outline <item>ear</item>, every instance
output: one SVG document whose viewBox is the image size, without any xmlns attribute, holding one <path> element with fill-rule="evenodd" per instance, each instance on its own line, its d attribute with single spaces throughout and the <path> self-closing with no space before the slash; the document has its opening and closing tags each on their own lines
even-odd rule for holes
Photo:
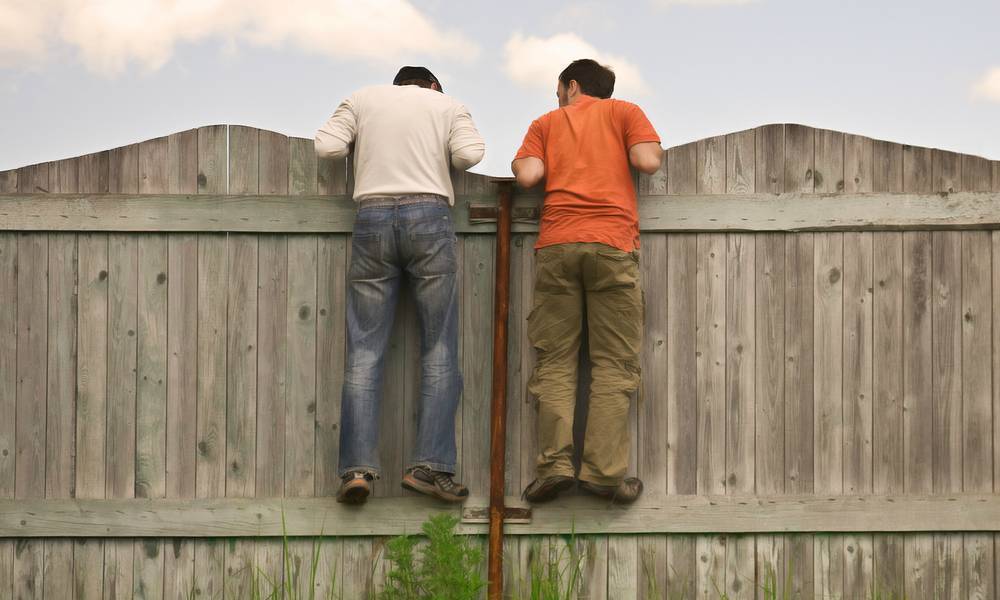
<svg viewBox="0 0 1000 600">
<path fill-rule="evenodd" d="M 573 96 L 577 95 L 581 93 L 581 89 L 579 83 L 575 80 L 571 80 L 567 88 L 567 96 Z"/>
<path fill-rule="evenodd" d="M 433 82 L 432 81 L 430 90 L 431 89 L 435 91 L 441 92 L 441 89 L 439 84 L 435 82 Z"/>
</svg>

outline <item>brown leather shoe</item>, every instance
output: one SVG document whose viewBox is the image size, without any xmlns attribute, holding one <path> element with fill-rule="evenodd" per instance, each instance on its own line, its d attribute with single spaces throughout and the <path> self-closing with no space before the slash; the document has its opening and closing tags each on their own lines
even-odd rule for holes
<svg viewBox="0 0 1000 600">
<path fill-rule="evenodd" d="M 554 499 L 562 492 L 572 487 L 574 483 L 575 479 L 569 476 L 561 476 L 557 475 L 546 478 L 537 478 L 527 486 L 521 496 L 530 502 L 537 503 L 550 501 Z"/>
<path fill-rule="evenodd" d="M 342 483 L 337 493 L 336 498 L 337 502 L 348 504 L 364 504 L 371 491 L 371 483 L 374 479 L 374 475 L 370 473 L 360 472 L 350 472 L 342 476 Z"/>
<path fill-rule="evenodd" d="M 625 479 L 616 486 L 610 486 L 600 485 L 585 481 L 580 481 L 580 488 L 587 492 L 608 500 L 617 504 L 626 504 L 631 503 L 638 499 L 643 490 L 643 485 L 640 479 L 634 477 L 630 477 Z"/>
</svg>

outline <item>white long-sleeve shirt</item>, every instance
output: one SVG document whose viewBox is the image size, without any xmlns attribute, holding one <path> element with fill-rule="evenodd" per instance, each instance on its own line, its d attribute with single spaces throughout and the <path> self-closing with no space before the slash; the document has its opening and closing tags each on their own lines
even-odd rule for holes
<svg viewBox="0 0 1000 600">
<path fill-rule="evenodd" d="M 342 102 L 331 117 L 316 134 L 315 149 L 320 157 L 342 158 L 348 154 L 353 143 L 355 177 L 354 198 L 357 202 L 366 198 L 428 193 L 446 196 L 453 205 L 454 195 L 449 168 L 450 164 L 461 170 L 468 169 L 481 161 L 485 151 L 484 141 L 478 132 L 466 107 L 446 94 L 412 85 L 377 85 L 361 89 Z"/>
</svg>

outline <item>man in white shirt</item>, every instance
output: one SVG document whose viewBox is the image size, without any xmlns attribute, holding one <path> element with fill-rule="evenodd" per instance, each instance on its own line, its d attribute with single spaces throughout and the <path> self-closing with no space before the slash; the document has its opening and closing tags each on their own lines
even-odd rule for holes
<svg viewBox="0 0 1000 600">
<path fill-rule="evenodd" d="M 372 481 L 379 476 L 378 429 L 384 362 L 401 282 L 404 276 L 411 284 L 420 326 L 421 346 L 421 389 L 414 457 L 403 479 L 402 487 L 452 502 L 462 502 L 468 495 L 468 489 L 453 479 L 456 459 L 455 416 L 463 384 L 458 359 L 458 311 L 456 238 L 449 208 L 455 202 L 449 167 L 465 170 L 480 162 L 486 149 L 466 107 L 444 93 L 440 82 L 426 67 L 402 67 L 391 85 L 365 87 L 344 100 L 316 135 L 315 146 L 319 157 L 344 158 L 352 149 L 355 174 L 354 200 L 359 204 L 354 230 L 347 299 L 347 355 L 341 407 L 340 469 L 342 484 L 336 498 L 340 502 L 362 504 L 370 493 Z"/>
</svg>

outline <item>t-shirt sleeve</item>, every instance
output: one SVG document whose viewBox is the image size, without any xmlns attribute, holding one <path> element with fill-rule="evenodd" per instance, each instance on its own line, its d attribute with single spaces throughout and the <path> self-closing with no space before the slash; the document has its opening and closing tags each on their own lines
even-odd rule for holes
<svg viewBox="0 0 1000 600">
<path fill-rule="evenodd" d="M 531 123 L 520 148 L 515 156 L 514 160 L 530 157 L 534 157 L 544 161 L 544 139 L 542 133 L 542 127 L 540 121 L 537 119 Z"/>
<path fill-rule="evenodd" d="M 634 104 L 626 103 L 627 110 L 624 113 L 624 136 L 626 148 L 630 148 L 636 144 L 646 142 L 661 142 L 660 138 L 656 131 L 640 107 Z"/>
</svg>

